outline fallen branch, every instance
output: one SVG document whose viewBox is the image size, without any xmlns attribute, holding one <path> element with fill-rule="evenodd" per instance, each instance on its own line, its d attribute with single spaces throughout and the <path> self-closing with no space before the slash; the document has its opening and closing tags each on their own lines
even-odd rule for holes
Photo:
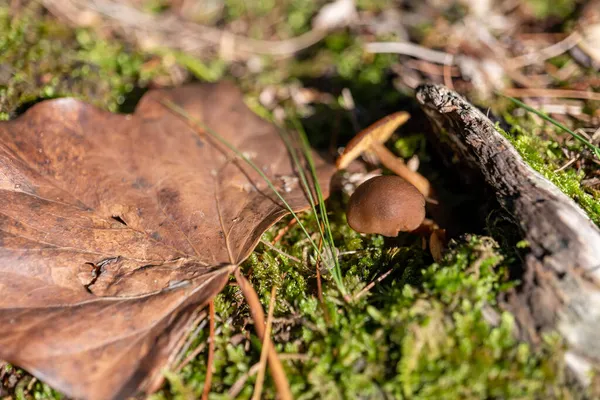
<svg viewBox="0 0 600 400">
<path fill-rule="evenodd" d="M 600 366 L 600 342 L 597 337 L 600 325 L 600 231 L 579 207 L 555 186 L 531 168 L 484 114 L 454 92 L 441 85 L 421 85 L 416 92 L 417 99 L 433 125 L 435 135 L 442 137 L 462 162 L 492 188 L 500 205 L 513 216 L 530 248 L 524 263 L 523 285 L 510 295 L 507 307 L 513 312 L 518 323 L 521 337 L 533 343 L 539 343 L 541 332 L 555 330 L 562 334 L 568 346 L 565 356 L 565 363 L 583 385 L 590 384 L 590 371 Z"/>
</svg>

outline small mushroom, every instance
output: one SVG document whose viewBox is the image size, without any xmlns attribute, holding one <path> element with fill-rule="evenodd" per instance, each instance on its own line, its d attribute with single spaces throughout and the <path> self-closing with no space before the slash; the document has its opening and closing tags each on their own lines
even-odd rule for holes
<svg viewBox="0 0 600 400">
<path fill-rule="evenodd" d="M 419 173 L 409 169 L 402 159 L 397 157 L 383 145 L 397 128 L 408 120 L 411 116 L 407 113 L 402 111 L 387 116 L 381 119 L 357 134 L 347 145 L 344 151 L 338 158 L 336 164 L 338 169 L 345 169 L 349 164 L 363 153 L 367 152 L 371 152 L 375 154 L 383 165 L 413 185 L 428 199 L 431 194 L 431 189 L 429 181 Z"/>
<path fill-rule="evenodd" d="M 440 262 L 447 243 L 446 231 L 442 229 L 433 221 L 425 218 L 425 198 L 415 187 L 399 176 L 378 176 L 368 180 L 359 186 L 350 197 L 347 209 L 347 221 L 352 229 L 361 233 L 373 233 L 391 237 L 396 237 L 400 231 L 411 232 L 422 235 L 424 251 L 427 247 L 425 238 L 429 235 L 429 249 L 434 261 Z"/>
<path fill-rule="evenodd" d="M 347 221 L 351 228 L 360 233 L 374 233 L 392 237 L 397 236 L 400 231 L 413 231 L 421 225 L 425 218 L 425 198 L 417 188 L 399 176 L 379 176 L 370 179 L 359 186 L 351 196 L 347 209 Z"/>
</svg>

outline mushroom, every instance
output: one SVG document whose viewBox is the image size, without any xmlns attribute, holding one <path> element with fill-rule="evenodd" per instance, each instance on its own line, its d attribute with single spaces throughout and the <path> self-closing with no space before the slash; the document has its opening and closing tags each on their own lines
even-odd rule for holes
<svg viewBox="0 0 600 400">
<path fill-rule="evenodd" d="M 413 231 L 421 225 L 425 218 L 425 198 L 417 188 L 399 176 L 379 176 L 370 179 L 359 186 L 351 196 L 347 209 L 347 221 L 352 229 L 361 233 L 374 233 L 392 237 L 397 236 L 400 231 Z"/>
<path fill-rule="evenodd" d="M 347 220 L 350 227 L 360 233 L 373 233 L 391 237 L 397 236 L 399 232 L 413 232 L 422 235 L 423 249 L 427 249 L 425 235 L 429 236 L 429 249 L 434 261 L 440 262 L 446 243 L 446 231 L 442 229 L 433 221 L 425 218 L 425 198 L 414 186 L 399 176 L 378 176 L 368 180 L 359 186 L 350 197 L 347 209 Z"/>
<path fill-rule="evenodd" d="M 429 181 L 419 173 L 411 170 L 407 167 L 403 160 L 397 157 L 383 145 L 390 137 L 395 130 L 409 119 L 410 115 L 406 112 L 400 111 L 385 117 L 376 122 L 360 132 L 348 143 L 344 151 L 337 159 L 336 165 L 338 169 L 345 169 L 349 164 L 363 153 L 370 152 L 375 154 L 383 165 L 416 187 L 420 193 L 428 199 L 431 194 L 431 189 Z"/>
</svg>

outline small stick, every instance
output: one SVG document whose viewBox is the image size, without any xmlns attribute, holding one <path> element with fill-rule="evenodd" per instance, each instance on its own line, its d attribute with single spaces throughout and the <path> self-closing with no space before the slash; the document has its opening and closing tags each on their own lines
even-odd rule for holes
<svg viewBox="0 0 600 400">
<path fill-rule="evenodd" d="M 290 229 L 292 227 L 297 223 L 297 219 L 292 219 L 285 227 L 279 230 L 277 235 L 276 236 L 271 242 L 272 245 L 274 245 L 283 238 L 283 237 Z"/>
<path fill-rule="evenodd" d="M 173 15 L 155 16 L 114 0 L 43 0 L 44 5 L 50 12 L 66 19 L 72 24 L 78 26 L 82 25 L 81 11 L 91 12 L 111 20 L 112 23 L 126 31 L 133 32 L 132 37 L 143 47 L 169 47 L 195 55 L 202 55 L 208 47 L 220 47 L 222 51 L 226 49 L 228 54 L 238 52 L 249 54 L 256 54 L 288 57 L 317 43 L 326 36 L 327 31 L 322 29 L 313 29 L 298 36 L 282 40 L 259 40 L 238 35 L 212 27 L 197 24 L 186 21 Z M 147 32 L 152 32 L 157 39 L 156 43 L 144 42 L 147 37 Z"/>
<path fill-rule="evenodd" d="M 215 346 L 215 312 L 214 301 L 212 298 L 209 303 L 209 312 L 210 316 L 209 331 L 208 354 L 207 365 L 207 371 L 202 396 L 202 400 L 208 400 L 208 396 L 210 392 L 211 382 L 212 381 L 214 356 Z"/>
<path fill-rule="evenodd" d="M 404 42 L 373 42 L 365 45 L 365 51 L 372 53 L 393 53 L 402 54 L 415 57 L 420 59 L 439 64 L 448 65 L 453 65 L 454 61 L 454 56 L 448 53 L 432 50 L 412 43 Z"/>
<path fill-rule="evenodd" d="M 260 361 L 251 367 L 248 371 L 235 381 L 229 390 L 227 394 L 232 399 L 237 397 L 243 388 L 244 385 L 248 378 L 256 374 L 260 366 Z"/>
<path fill-rule="evenodd" d="M 508 60 L 508 61 L 513 68 L 521 68 L 533 64 L 561 55 L 575 46 L 581 41 L 582 37 L 578 32 L 575 32 L 564 39 L 554 44 L 539 51 L 522 55 Z"/>
<path fill-rule="evenodd" d="M 265 337 L 263 341 L 263 346 L 261 351 L 259 367 L 257 374 L 257 378 L 252 399 L 255 400 L 260 400 L 264 381 L 267 357 L 270 347 L 270 341 L 274 309 L 276 293 L 276 286 L 273 286 L 271 292 L 270 300 L 265 332 Z"/>
<path fill-rule="evenodd" d="M 441 65 L 435 64 L 424 60 L 416 59 L 412 59 L 403 63 L 403 65 L 411 69 L 417 70 L 429 75 L 440 76 L 444 77 L 446 65 Z M 460 74 L 456 66 L 449 66 L 450 73 L 452 77 L 460 77 Z"/>
<path fill-rule="evenodd" d="M 269 342 L 268 360 L 270 368 L 269 369 L 277 390 L 280 400 L 289 400 L 293 399 L 287 378 L 282 365 L 274 348 L 271 344 L 270 338 L 265 336 L 265 316 L 257 294 L 249 281 L 243 276 L 238 268 L 233 272 L 237 282 L 249 306 L 252 317 L 255 325 L 255 329 L 259 339 Z"/>
<path fill-rule="evenodd" d="M 293 261 L 301 264 L 302 262 L 301 260 L 293 256 L 292 256 L 285 252 L 279 249 L 272 244 L 267 241 L 265 241 L 261 239 L 260 242 L 267 247 L 272 250 L 284 256 Z"/>
<path fill-rule="evenodd" d="M 380 282 L 388 276 L 393 270 L 393 268 L 391 268 L 375 280 L 370 283 L 358 293 L 354 296 L 354 300 L 357 300 L 373 288 L 376 284 Z"/>
</svg>

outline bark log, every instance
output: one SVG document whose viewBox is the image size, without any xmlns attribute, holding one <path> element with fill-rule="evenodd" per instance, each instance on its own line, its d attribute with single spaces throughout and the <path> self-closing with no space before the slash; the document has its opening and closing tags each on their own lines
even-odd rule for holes
<svg viewBox="0 0 600 400">
<path fill-rule="evenodd" d="M 445 143 L 465 166 L 480 175 L 495 194 L 500 205 L 513 216 L 530 248 L 524 262 L 522 284 L 509 298 L 508 307 L 518 320 L 520 336 L 536 344 L 542 331 L 556 330 L 565 338 L 568 348 L 565 354 L 565 363 L 583 385 L 590 384 L 590 372 L 600 365 L 600 231 L 575 202 L 527 164 L 509 142 L 486 116 L 459 95 L 443 86 L 426 84 L 417 88 L 416 97 L 432 125 L 438 143 Z"/>
</svg>

